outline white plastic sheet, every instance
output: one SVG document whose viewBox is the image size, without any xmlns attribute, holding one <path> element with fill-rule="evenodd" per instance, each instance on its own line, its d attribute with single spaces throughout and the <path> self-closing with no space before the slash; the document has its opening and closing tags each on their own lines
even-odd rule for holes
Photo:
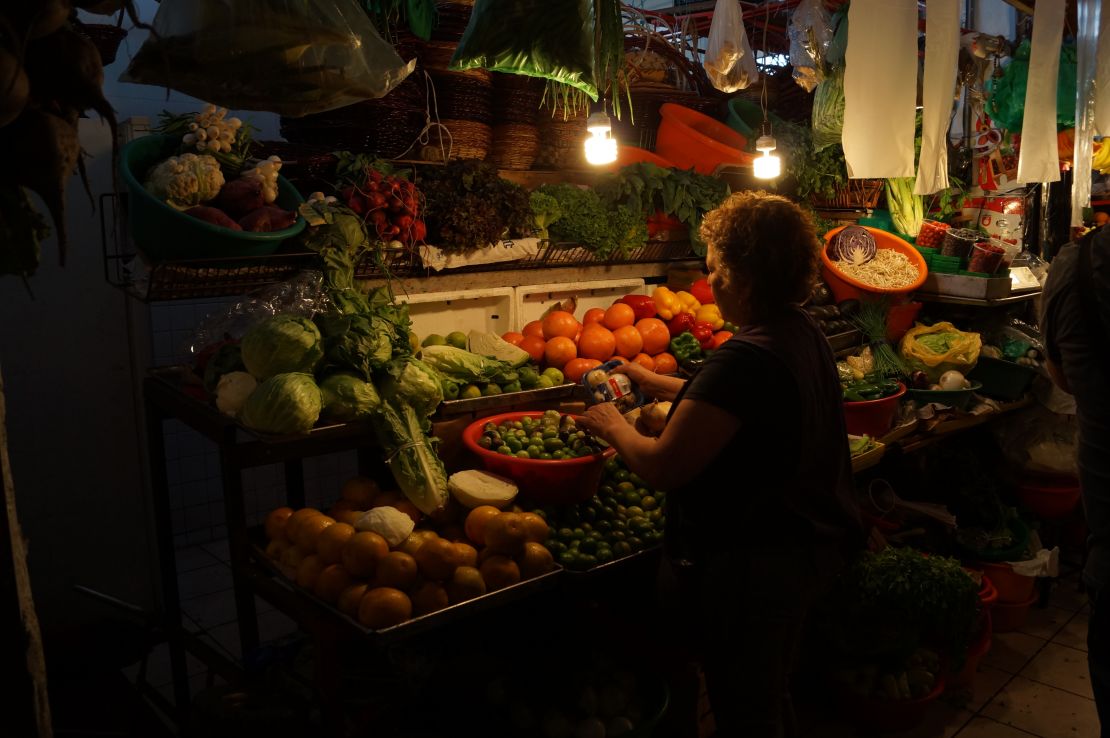
<svg viewBox="0 0 1110 738">
<path fill-rule="evenodd" d="M 1099 29 L 1098 36 L 1100 40 L 1098 45 L 1096 77 L 1096 102 L 1095 125 L 1100 136 L 1110 136 L 1110 8 L 1101 14 L 1098 24 Z"/>
<path fill-rule="evenodd" d="M 1060 179 L 1056 117 L 1057 86 L 1066 0 L 1040 0 L 1035 7 L 1027 88 L 1025 100 L 1017 181 L 1021 183 L 1052 182 Z"/>
<path fill-rule="evenodd" d="M 842 140 L 849 178 L 877 178 L 914 177 L 914 149 L 918 59 L 917 52 L 918 17 L 916 0 L 853 0 L 849 10 L 849 26 L 844 87 L 845 107 Z"/>
<path fill-rule="evenodd" d="M 1101 0 L 1079 0 L 1077 8 L 1078 33 L 1077 42 L 1077 90 L 1073 163 L 1073 179 L 1071 203 L 1071 226 L 1083 226 L 1083 209 L 1089 206 L 1091 197 L 1093 140 L 1095 126 L 1096 94 L 1095 72 L 1097 63 L 1098 41 L 1097 30 L 1100 24 L 1100 10 Z"/>
<path fill-rule="evenodd" d="M 949 184 L 947 158 L 948 130 L 952 115 L 953 100 L 960 43 L 960 17 L 959 0 L 927 0 L 926 7 L 925 62 L 923 82 L 922 141 L 914 194 L 927 195 L 947 188 Z"/>
</svg>

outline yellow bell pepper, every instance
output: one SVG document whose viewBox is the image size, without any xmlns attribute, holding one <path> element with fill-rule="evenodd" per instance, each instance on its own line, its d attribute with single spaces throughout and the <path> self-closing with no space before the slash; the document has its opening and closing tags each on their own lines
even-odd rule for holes
<svg viewBox="0 0 1110 738">
<path fill-rule="evenodd" d="M 723 327 L 724 321 L 719 308 L 716 304 L 706 304 L 700 306 L 695 314 L 696 321 L 709 323 L 715 332 Z"/>
<path fill-rule="evenodd" d="M 683 306 L 674 292 L 668 288 L 662 286 L 656 288 L 652 294 L 652 298 L 655 303 L 657 313 L 662 320 L 669 320 L 679 313 L 683 312 Z"/>
<path fill-rule="evenodd" d="M 682 305 L 682 312 L 688 313 L 692 315 L 701 307 L 701 303 L 689 292 L 685 291 L 680 291 L 674 294 Z"/>
</svg>

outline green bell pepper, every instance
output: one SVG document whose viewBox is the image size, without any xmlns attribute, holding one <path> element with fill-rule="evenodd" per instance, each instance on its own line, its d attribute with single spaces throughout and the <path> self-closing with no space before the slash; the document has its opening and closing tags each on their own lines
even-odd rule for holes
<svg viewBox="0 0 1110 738">
<path fill-rule="evenodd" d="M 703 354 L 700 343 L 694 335 L 686 331 L 671 339 L 669 346 L 671 352 L 680 365 L 689 361 L 701 358 Z"/>
</svg>

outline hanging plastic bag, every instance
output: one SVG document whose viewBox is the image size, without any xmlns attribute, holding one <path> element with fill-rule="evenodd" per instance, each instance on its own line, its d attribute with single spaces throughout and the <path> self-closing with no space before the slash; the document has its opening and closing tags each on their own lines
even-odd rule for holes
<svg viewBox="0 0 1110 738">
<path fill-rule="evenodd" d="M 596 100 L 598 92 L 594 83 L 595 49 L 590 0 L 560 0 L 554 3 L 544 0 L 476 0 L 468 25 L 451 61 L 450 69 L 461 70 L 477 68 L 549 79 L 581 90 Z"/>
<path fill-rule="evenodd" d="M 1018 46 L 1011 61 L 1004 69 L 1001 77 L 991 80 L 988 94 L 987 111 L 996 124 L 1012 132 L 1019 133 L 1022 129 L 1029 69 L 1030 43 L 1027 39 Z M 1077 52 L 1074 43 L 1066 43 L 1061 47 L 1057 87 L 1057 128 L 1061 130 L 1074 127 L 1077 89 Z"/>
<path fill-rule="evenodd" d="M 812 92 L 819 82 L 825 77 L 825 56 L 833 35 L 831 17 L 820 0 L 802 0 L 795 10 L 789 24 L 788 33 L 790 41 L 790 62 L 793 68 L 793 76 L 796 82 L 808 92 Z"/>
<path fill-rule="evenodd" d="M 710 81 L 716 89 L 726 93 L 735 92 L 746 88 L 758 79 L 759 73 L 754 54 L 749 43 L 738 0 L 717 0 L 708 39 L 705 60 L 703 66 Z"/>
<path fill-rule="evenodd" d="M 965 374 L 973 368 L 977 362 L 981 348 L 981 338 L 979 333 L 959 331 L 951 322 L 939 322 L 932 326 L 916 325 L 905 334 L 900 343 L 900 353 L 910 371 L 923 371 L 927 376 L 930 383 L 936 383 L 945 371 L 955 370 Z"/>
<path fill-rule="evenodd" d="M 843 127 L 845 102 L 844 93 L 844 70 L 840 67 L 828 75 L 817 86 L 811 116 L 814 150 L 819 151 L 833 145 L 840 145 Z"/>
<path fill-rule="evenodd" d="M 415 69 L 415 59 L 406 64 L 378 33 L 357 0 L 163 0 L 152 23 L 154 31 L 132 60 L 120 81 L 165 86 L 227 108 L 269 111 L 294 117 L 330 110 L 369 99 L 383 97 Z"/>
</svg>

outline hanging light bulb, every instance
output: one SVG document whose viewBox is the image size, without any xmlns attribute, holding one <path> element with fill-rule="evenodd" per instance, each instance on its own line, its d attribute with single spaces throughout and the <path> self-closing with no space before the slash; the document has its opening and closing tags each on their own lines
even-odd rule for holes
<svg viewBox="0 0 1110 738">
<path fill-rule="evenodd" d="M 754 177 L 761 179 L 774 179 L 781 175 L 781 160 L 779 156 L 771 153 L 776 150 L 776 141 L 770 133 L 770 125 L 765 124 L 765 133 L 758 138 L 756 144 L 756 149 L 761 152 L 761 156 L 757 157 L 754 162 Z"/>
<path fill-rule="evenodd" d="M 588 163 L 592 165 L 602 165 L 614 162 L 617 158 L 617 141 L 611 136 L 611 122 L 609 116 L 602 110 L 591 114 L 587 120 L 587 130 L 589 134 L 585 141 L 585 156 Z"/>
</svg>

